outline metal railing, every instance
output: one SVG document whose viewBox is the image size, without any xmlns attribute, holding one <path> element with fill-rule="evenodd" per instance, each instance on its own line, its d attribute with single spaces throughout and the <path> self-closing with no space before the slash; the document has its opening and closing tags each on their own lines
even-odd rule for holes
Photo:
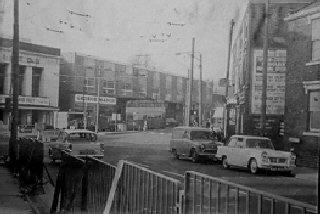
<svg viewBox="0 0 320 214">
<path fill-rule="evenodd" d="M 62 151 L 61 162 L 62 160 L 60 167 L 55 187 L 53 201 L 51 209 L 51 213 L 55 213 L 57 209 L 60 211 L 66 211 L 72 213 L 79 213 L 82 211 L 86 211 L 86 194 L 84 186 L 86 182 L 85 177 L 86 170 L 85 161 L 73 156 L 69 155 Z"/>
<path fill-rule="evenodd" d="M 56 183 L 53 201 L 51 209 L 51 213 L 55 213 L 57 211 L 66 211 L 72 213 L 102 213 L 105 207 L 106 202 L 108 198 L 111 186 L 114 176 L 116 170 L 115 166 L 109 164 L 91 157 L 85 157 L 82 159 L 70 155 L 62 151 L 62 160 L 59 171 L 58 177 Z"/>
<path fill-rule="evenodd" d="M 266 213 L 271 214 L 306 214 L 317 213 L 317 207 L 297 201 L 281 196 L 275 195 L 238 184 L 233 183 L 222 179 L 211 177 L 201 173 L 188 171 L 185 174 L 184 188 L 185 194 L 184 208 L 183 213 L 188 214 L 217 213 L 216 214 L 262 214 Z"/>
<path fill-rule="evenodd" d="M 105 214 L 114 213 L 147 213 L 160 214 L 164 213 L 168 214 L 173 213 L 175 214 L 182 213 L 182 183 L 178 180 L 171 178 L 159 173 L 152 171 L 145 167 L 128 161 L 120 161 L 118 165 L 109 196 L 104 212 Z"/>
<path fill-rule="evenodd" d="M 115 175 L 116 167 L 110 164 L 94 158 L 90 157 L 86 157 L 87 173 L 87 209 L 88 213 L 103 213 L 105 206 L 106 202 L 108 198 L 112 183 L 113 179 Z"/>
</svg>

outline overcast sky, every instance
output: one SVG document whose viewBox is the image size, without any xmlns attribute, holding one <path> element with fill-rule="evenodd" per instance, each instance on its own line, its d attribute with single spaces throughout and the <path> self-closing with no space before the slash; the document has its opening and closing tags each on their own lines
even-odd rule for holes
<svg viewBox="0 0 320 214">
<path fill-rule="evenodd" d="M 32 43 L 48 45 L 59 48 L 63 51 L 75 51 L 125 63 L 130 62 L 134 55 L 141 54 L 149 54 L 152 62 L 160 70 L 175 74 L 187 76 L 187 70 L 190 66 L 190 59 L 188 55 L 175 55 L 179 52 L 191 52 L 192 37 L 196 38 L 195 51 L 202 53 L 203 63 L 203 78 L 213 80 L 226 76 L 229 24 L 230 20 L 243 11 L 245 0 L 20 0 L 20 37 L 29 39 Z M 13 0 L 0 0 L 0 33 L 7 35 L 12 35 Z M 195 79 L 200 74 L 195 70 Z M 198 66 L 198 60 L 195 60 L 196 66 Z"/>
</svg>

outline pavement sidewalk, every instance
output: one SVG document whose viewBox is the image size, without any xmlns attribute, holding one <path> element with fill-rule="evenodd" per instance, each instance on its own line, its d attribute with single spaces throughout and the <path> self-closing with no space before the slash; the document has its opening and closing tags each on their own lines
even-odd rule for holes
<svg viewBox="0 0 320 214">
<path fill-rule="evenodd" d="M 6 167 L 1 163 L 0 164 L 0 213 L 3 214 L 27 214 L 36 213 L 34 209 L 30 203 L 28 202 L 28 198 L 20 193 L 18 179 L 14 177 Z"/>
</svg>

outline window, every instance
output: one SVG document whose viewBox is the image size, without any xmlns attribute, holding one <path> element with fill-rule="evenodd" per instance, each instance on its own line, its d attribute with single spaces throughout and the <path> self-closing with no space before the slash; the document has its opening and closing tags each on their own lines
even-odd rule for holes
<svg viewBox="0 0 320 214">
<path fill-rule="evenodd" d="M 42 68 L 37 67 L 33 67 L 32 70 L 32 97 L 39 97 L 40 95 L 41 78 L 42 72 Z"/>
<path fill-rule="evenodd" d="M 314 92 L 310 92 L 309 107 L 309 125 L 310 131 L 320 131 L 320 91 L 312 91 Z"/>
<path fill-rule="evenodd" d="M 20 66 L 19 69 L 19 95 L 25 95 L 25 73 L 26 67 L 24 66 Z"/>
<path fill-rule="evenodd" d="M 320 18 L 312 20 L 312 61 L 316 61 L 320 60 Z"/>
<path fill-rule="evenodd" d="M 92 77 L 86 77 L 85 81 L 84 79 L 84 83 L 85 91 L 88 93 L 94 93 L 95 81 L 96 80 Z"/>
<path fill-rule="evenodd" d="M 4 88 L 5 78 L 6 80 L 5 76 L 6 74 L 5 70 L 6 72 L 6 68 L 5 64 L 1 64 L 0 67 L 0 94 L 4 94 Z"/>
<path fill-rule="evenodd" d="M 231 147 L 235 147 L 235 145 L 237 142 L 237 138 L 231 138 L 229 141 L 228 146 Z"/>
</svg>

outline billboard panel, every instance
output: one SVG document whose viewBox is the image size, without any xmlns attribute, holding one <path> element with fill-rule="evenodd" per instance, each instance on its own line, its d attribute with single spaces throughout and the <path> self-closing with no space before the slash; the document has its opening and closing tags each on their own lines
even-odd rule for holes
<svg viewBox="0 0 320 214">
<path fill-rule="evenodd" d="M 286 61 L 286 50 L 280 49 L 273 49 L 268 51 L 268 57 L 267 80 L 267 103 L 266 115 L 284 115 L 285 95 L 285 83 Z M 251 114 L 261 114 L 261 106 L 262 84 L 262 77 L 263 57 L 263 53 L 262 49 L 255 49 L 254 52 L 254 57 L 251 82 L 252 80 L 251 89 Z"/>
</svg>

